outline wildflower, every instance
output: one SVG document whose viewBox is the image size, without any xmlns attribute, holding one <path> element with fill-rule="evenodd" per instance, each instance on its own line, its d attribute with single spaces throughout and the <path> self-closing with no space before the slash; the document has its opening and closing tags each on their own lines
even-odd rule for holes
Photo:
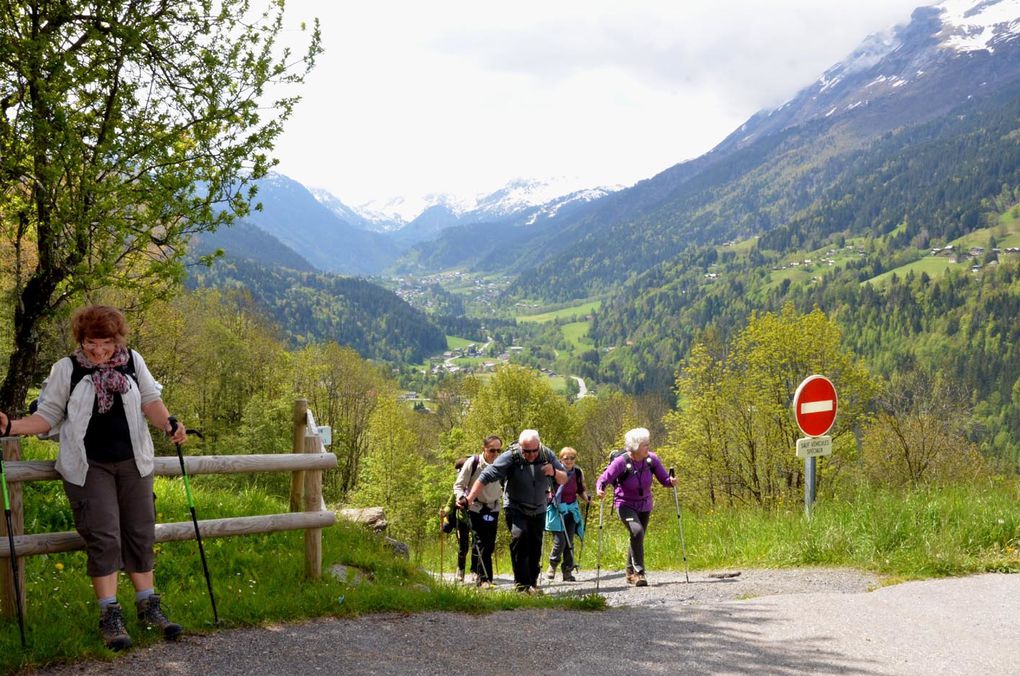
<svg viewBox="0 0 1020 676">
<path fill-rule="evenodd" d="M 64 568 L 64 564 L 58 561 L 55 565 L 55 569 L 58 571 L 62 571 Z"/>
</svg>

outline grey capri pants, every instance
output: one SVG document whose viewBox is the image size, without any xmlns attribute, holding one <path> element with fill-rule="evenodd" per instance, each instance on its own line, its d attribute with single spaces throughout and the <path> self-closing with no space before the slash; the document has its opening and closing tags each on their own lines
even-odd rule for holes
<svg viewBox="0 0 1020 676">
<path fill-rule="evenodd" d="M 72 510 L 76 530 L 86 542 L 87 574 L 91 577 L 102 577 L 121 570 L 131 573 L 151 571 L 154 565 L 155 510 L 152 473 L 144 477 L 140 476 L 134 459 L 111 463 L 90 462 L 84 487 L 64 481 L 63 485 Z"/>
</svg>

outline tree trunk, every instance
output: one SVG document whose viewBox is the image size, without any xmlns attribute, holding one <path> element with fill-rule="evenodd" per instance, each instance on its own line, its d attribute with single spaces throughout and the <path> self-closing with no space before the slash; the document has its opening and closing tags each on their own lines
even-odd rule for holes
<svg viewBox="0 0 1020 676">
<path fill-rule="evenodd" d="M 15 309 L 13 350 L 9 359 L 7 372 L 0 388 L 0 410 L 15 412 L 22 410 L 29 385 L 29 375 L 35 372 L 39 350 L 38 326 L 47 311 L 47 303 L 57 286 L 57 275 L 43 275 L 35 274 L 28 282 L 17 299 Z"/>
</svg>

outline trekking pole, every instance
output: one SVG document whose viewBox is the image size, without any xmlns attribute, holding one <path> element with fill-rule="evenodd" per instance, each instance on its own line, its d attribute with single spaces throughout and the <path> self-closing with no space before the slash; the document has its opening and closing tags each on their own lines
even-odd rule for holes
<svg viewBox="0 0 1020 676">
<path fill-rule="evenodd" d="M 575 561 L 574 570 L 577 571 L 581 570 L 579 563 L 580 559 L 582 558 L 585 545 L 586 538 L 581 538 L 581 544 L 578 555 Z M 586 504 L 584 518 L 584 526 L 586 530 L 589 522 L 588 518 L 590 510 L 591 501 L 589 499 Z"/>
<path fill-rule="evenodd" d="M 687 583 L 690 583 L 683 525 L 676 484 L 672 485 L 677 514 L 682 552 L 685 569 L 685 578 Z M 671 467 L 669 471 L 670 478 L 675 480 L 675 470 Z"/>
<path fill-rule="evenodd" d="M 596 584 L 596 594 L 599 590 L 601 563 L 601 549 L 603 525 L 603 512 L 605 497 L 605 492 L 600 500 L 599 519 L 599 523 L 597 543 L 597 561 Z"/>
<path fill-rule="evenodd" d="M 482 578 L 488 581 L 491 577 L 488 573 L 482 556 L 482 552 L 480 544 L 480 537 L 469 514 L 468 513 L 468 518 L 470 526 L 470 535 L 478 565 L 481 569 L 482 573 Z"/>
<path fill-rule="evenodd" d="M 566 527 L 564 517 L 559 507 L 561 502 L 554 496 L 553 504 L 554 508 L 559 516 L 564 540 L 565 547 L 564 551 L 569 552 L 571 560 L 573 557 L 573 548 L 571 544 L 569 534 Z M 572 576 L 573 569 L 568 573 Z M 553 533 L 553 537 L 555 540 L 555 533 Z"/>
<path fill-rule="evenodd" d="M 194 527 L 195 533 L 214 617 L 214 623 L 219 626 L 219 619 L 214 596 L 210 573 L 208 568 L 201 536 L 193 497 L 180 443 L 175 443 L 176 451 L 178 456 L 185 488 L 187 501 Z M 179 422 L 171 416 L 168 420 L 171 425 L 171 436 L 176 432 Z M 190 432 L 204 439 L 203 435 L 196 430 Z"/>
<path fill-rule="evenodd" d="M 445 534 L 442 529 L 442 522 L 445 517 L 441 508 L 440 512 L 441 518 L 439 532 L 440 556 L 439 565 L 440 581 L 445 581 L 444 576 L 444 544 L 445 540 L 444 536 Z"/>
<path fill-rule="evenodd" d="M 15 594 L 15 602 L 22 649 L 26 648 L 26 642 L 24 624 L 24 614 L 21 601 L 22 597 L 20 586 L 18 561 L 14 541 L 12 515 L 10 503 L 6 473 L 2 453 L 0 451 L 0 482 L 2 482 L 2 489 L 4 504 L 4 510 L 9 546 L 9 555 L 12 572 L 12 578 Z M 11 420 L 8 415 L 6 429 L 3 436 L 6 437 L 10 435 Z"/>
</svg>

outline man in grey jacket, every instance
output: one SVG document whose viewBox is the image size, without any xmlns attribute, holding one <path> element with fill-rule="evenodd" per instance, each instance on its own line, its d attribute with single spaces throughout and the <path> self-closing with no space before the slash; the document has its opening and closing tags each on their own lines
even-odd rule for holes
<svg viewBox="0 0 1020 676">
<path fill-rule="evenodd" d="M 549 492 L 553 484 L 563 484 L 567 479 L 566 470 L 550 449 L 541 444 L 539 433 L 531 428 L 520 432 L 518 441 L 481 472 L 466 498 L 469 508 L 487 484 L 498 481 L 505 482 L 504 503 L 504 517 L 511 534 L 510 554 L 516 590 L 528 593 L 538 593 L 537 584 L 541 562 L 541 551 Z"/>
</svg>

